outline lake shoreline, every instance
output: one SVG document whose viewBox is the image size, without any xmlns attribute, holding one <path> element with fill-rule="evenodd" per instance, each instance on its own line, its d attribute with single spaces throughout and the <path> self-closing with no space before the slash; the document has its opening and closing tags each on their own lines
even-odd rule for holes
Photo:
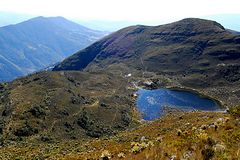
<svg viewBox="0 0 240 160">
<path fill-rule="evenodd" d="M 212 111 L 225 112 L 225 110 L 222 110 L 222 106 L 215 100 L 210 98 L 209 97 L 198 93 L 198 92 L 190 90 L 185 90 L 181 88 L 167 88 L 151 89 L 147 89 L 141 88 L 135 93 L 137 93 L 136 102 L 136 107 L 141 115 L 142 115 L 143 119 L 150 120 L 154 120 L 152 119 L 158 118 L 170 111 L 171 113 L 174 109 L 174 112 L 178 111 L 179 112 L 186 112 L 199 111 L 197 110 L 204 111 Z"/>
</svg>

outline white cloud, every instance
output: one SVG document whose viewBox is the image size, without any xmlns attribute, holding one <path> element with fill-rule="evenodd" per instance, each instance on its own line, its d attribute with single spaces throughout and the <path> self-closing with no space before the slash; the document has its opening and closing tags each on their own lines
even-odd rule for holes
<svg viewBox="0 0 240 160">
<path fill-rule="evenodd" d="M 138 21 L 163 21 L 167 19 L 173 20 L 188 17 L 201 17 L 206 15 L 221 14 L 229 14 L 240 13 L 240 9 L 239 8 L 240 4 L 240 0 L 193 0 L 0 0 L 0 11 L 14 12 L 21 13 L 25 13 L 34 15 L 53 16 L 62 16 L 81 19 L 84 20 L 111 20 Z"/>
</svg>

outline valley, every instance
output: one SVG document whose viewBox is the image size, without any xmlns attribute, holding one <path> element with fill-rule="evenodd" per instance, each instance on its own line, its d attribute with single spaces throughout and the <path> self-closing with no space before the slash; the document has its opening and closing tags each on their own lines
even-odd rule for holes
<svg viewBox="0 0 240 160">
<path fill-rule="evenodd" d="M 212 21 L 194 18 L 188 18 L 174 23 L 158 26 L 132 26 L 122 29 L 107 36 L 67 58 L 55 66 L 52 71 L 43 71 L 19 78 L 11 82 L 1 84 L 0 89 L 0 134 L 1 152 L 0 156 L 4 159 L 121 159 L 205 159 L 238 159 L 240 152 L 239 144 L 240 138 L 240 112 L 239 108 L 240 100 L 240 68 L 239 64 L 240 56 L 240 36 L 226 29 L 219 23 Z M 222 108 L 221 112 L 194 111 L 187 112 L 180 110 L 170 110 L 162 117 L 153 121 L 145 121 L 136 107 L 137 97 L 136 92 L 140 88 L 152 90 L 162 88 L 190 91 L 217 101 Z"/>
</svg>

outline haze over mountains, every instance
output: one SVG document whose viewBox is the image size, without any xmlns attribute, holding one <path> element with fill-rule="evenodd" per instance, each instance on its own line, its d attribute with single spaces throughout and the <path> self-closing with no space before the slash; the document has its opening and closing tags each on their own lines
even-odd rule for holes
<svg viewBox="0 0 240 160">
<path fill-rule="evenodd" d="M 37 17 L 18 24 L 14 25 L 5 26 L 0 28 L 0 81 L 4 81 L 11 80 L 15 78 L 44 68 L 50 65 L 60 61 L 66 57 L 83 48 L 84 48 L 102 37 L 107 33 L 90 29 L 70 21 L 62 17 L 52 17 L 48 18 L 42 17 Z"/>
<path fill-rule="evenodd" d="M 29 19 L 36 17 L 36 16 L 24 14 L 14 13 L 8 12 L 4 12 L 0 11 L 0 27 L 7 26 L 7 25 L 11 25 L 15 24 L 20 23 Z"/>
<path fill-rule="evenodd" d="M 70 17 L 68 18 L 76 23 L 80 24 L 92 29 L 104 31 L 112 31 L 110 32 L 116 31 L 122 28 L 133 25 L 137 25 L 140 24 L 153 26 L 158 25 L 169 23 L 177 20 L 178 19 L 172 18 L 156 21 L 143 22 L 137 21 L 121 21 L 117 20 L 113 21 L 99 20 L 84 20 L 76 18 L 72 18 Z M 226 28 L 233 30 L 239 31 L 240 33 L 240 14 L 216 14 L 212 15 L 202 16 L 197 17 L 200 18 L 212 20 L 216 21 L 220 23 Z M 0 12 L 0 26 L 4 26 L 6 25 L 19 23 L 25 20 L 35 17 L 37 17 L 33 15 L 23 14 L 12 13 L 10 12 Z"/>
</svg>

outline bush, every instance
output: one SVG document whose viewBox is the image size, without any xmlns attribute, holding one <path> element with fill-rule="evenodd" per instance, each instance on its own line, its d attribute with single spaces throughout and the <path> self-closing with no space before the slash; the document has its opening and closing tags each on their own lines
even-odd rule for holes
<svg viewBox="0 0 240 160">
<path fill-rule="evenodd" d="M 3 135 L 0 134 L 0 146 L 3 145 L 4 140 Z"/>
<path fill-rule="evenodd" d="M 29 111 L 32 115 L 38 118 L 39 118 L 46 115 L 47 113 L 44 107 L 40 105 L 39 106 L 37 105 L 38 106 L 33 106 Z"/>
<path fill-rule="evenodd" d="M 14 132 L 15 135 L 21 137 L 25 137 L 33 135 L 39 132 L 38 131 L 37 129 L 32 127 L 28 125 L 26 125 L 18 129 Z"/>
<path fill-rule="evenodd" d="M 229 109 L 229 113 L 234 116 L 236 117 L 240 117 L 240 106 L 234 106 L 236 107 L 232 107 Z"/>
<path fill-rule="evenodd" d="M 214 154 L 214 150 L 212 148 L 209 148 L 202 150 L 202 152 L 201 152 L 204 160 L 209 160 L 213 158 Z"/>
</svg>

